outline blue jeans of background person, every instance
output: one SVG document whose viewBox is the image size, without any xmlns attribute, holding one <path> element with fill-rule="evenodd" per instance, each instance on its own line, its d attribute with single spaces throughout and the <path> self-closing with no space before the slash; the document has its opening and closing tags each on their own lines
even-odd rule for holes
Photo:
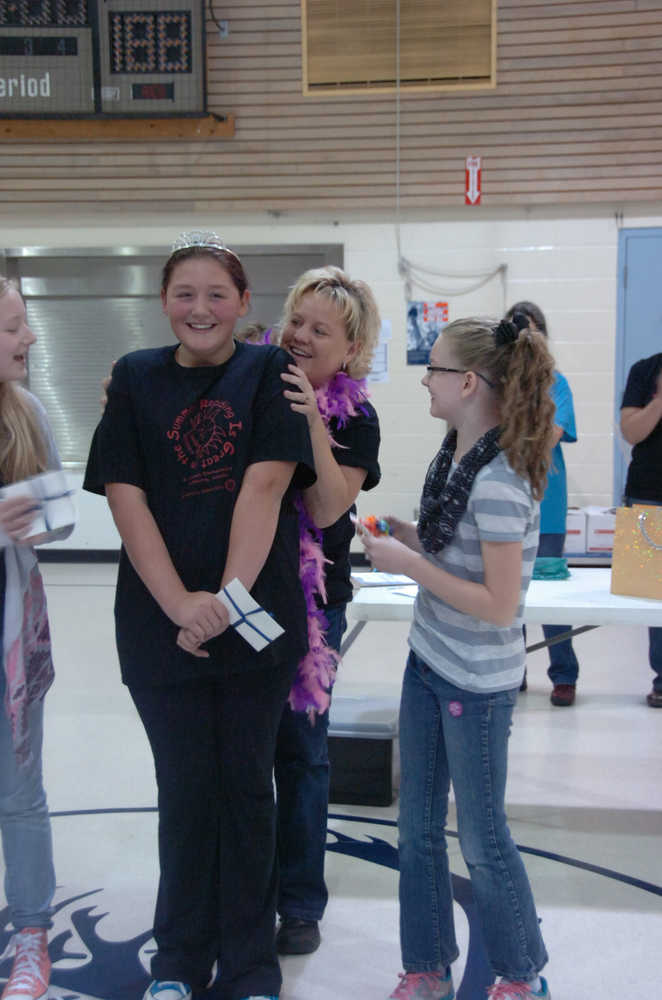
<svg viewBox="0 0 662 1000">
<path fill-rule="evenodd" d="M 326 845 L 329 787 L 328 731 L 329 712 L 316 716 L 313 725 L 305 713 L 293 712 L 288 704 L 285 708 L 278 733 L 275 763 L 275 777 L 277 792 L 277 823 L 280 882 L 277 908 L 280 916 L 318 922 L 322 917 L 329 896 L 324 878 L 324 864 Z M 328 623 L 327 640 L 330 647 L 339 651 L 342 637 L 346 627 L 345 604 L 324 608 Z"/>
<path fill-rule="evenodd" d="M 579 664 L 573 648 L 571 638 L 548 647 L 550 662 L 548 670 L 548 675 L 553 685 L 565 684 L 576 686 L 579 670 Z M 565 533 L 540 533 L 537 555 L 541 557 L 562 557 L 565 539 Z M 543 625 L 543 631 L 546 641 L 550 640 L 571 629 L 571 625 Z"/>
<path fill-rule="evenodd" d="M 27 927 L 49 928 L 51 924 L 51 903 L 56 887 L 53 860 L 51 829 L 42 776 L 43 699 L 32 704 L 28 709 L 31 758 L 29 763 L 23 766 L 18 765 L 14 754 L 10 725 L 0 699 L 0 823 L 5 865 L 5 892 L 12 923 L 17 931 Z M 0 690 L 4 687 L 4 673 Z"/>
<path fill-rule="evenodd" d="M 649 663 L 654 673 L 653 686 L 653 690 L 662 694 L 662 627 L 649 627 Z M 662 501 L 657 502 L 629 497 L 625 497 L 624 502 L 625 506 L 631 506 L 637 504 L 641 504 L 651 506 L 662 506 Z"/>
<path fill-rule="evenodd" d="M 403 968 L 409 972 L 442 970 L 459 956 L 453 921 L 453 899 L 445 833 L 451 781 L 454 789 L 460 845 L 469 873 L 487 953 L 494 973 L 515 980 L 532 979 L 548 960 L 526 871 L 507 824 L 504 803 L 507 767 L 507 748 L 517 689 L 481 695 L 457 688 L 432 671 L 416 654 L 410 652 L 403 684 L 400 717 L 401 779 L 399 829 L 400 873 L 400 928 Z"/>
</svg>

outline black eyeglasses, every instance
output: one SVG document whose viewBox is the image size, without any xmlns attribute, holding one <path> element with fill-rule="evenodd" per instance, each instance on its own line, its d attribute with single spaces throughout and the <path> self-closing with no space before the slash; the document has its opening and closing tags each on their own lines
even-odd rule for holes
<svg viewBox="0 0 662 1000">
<path fill-rule="evenodd" d="M 439 373 L 453 373 L 466 374 L 465 370 L 440 366 L 427 365 L 426 370 L 428 374 Z M 479 372 L 474 372 L 477 376 L 483 380 L 490 388 L 494 388 L 494 384 L 491 382 L 483 375 Z"/>
</svg>

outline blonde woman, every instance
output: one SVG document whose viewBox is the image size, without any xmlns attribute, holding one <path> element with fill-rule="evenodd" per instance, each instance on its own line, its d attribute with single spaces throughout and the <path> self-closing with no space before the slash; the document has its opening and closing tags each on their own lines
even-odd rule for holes
<svg viewBox="0 0 662 1000">
<path fill-rule="evenodd" d="M 380 327 L 379 313 L 370 288 L 338 267 L 330 266 L 306 271 L 289 291 L 280 327 L 272 338 L 291 354 L 292 362 L 281 376 L 292 410 L 306 416 L 313 448 L 316 482 L 302 493 L 298 505 L 300 529 L 300 573 L 308 606 L 309 652 L 298 667 L 297 676 L 279 728 L 275 764 L 277 794 L 279 882 L 277 948 L 282 955 L 314 952 L 320 943 L 319 924 L 329 898 L 324 876 L 329 787 L 328 730 L 330 697 L 342 636 L 346 627 L 345 609 L 353 594 L 350 578 L 350 544 L 355 532 L 350 516 L 359 492 L 372 489 L 380 480 L 378 457 L 380 438 L 378 417 L 368 399 L 365 378 L 370 369 Z"/>
</svg>

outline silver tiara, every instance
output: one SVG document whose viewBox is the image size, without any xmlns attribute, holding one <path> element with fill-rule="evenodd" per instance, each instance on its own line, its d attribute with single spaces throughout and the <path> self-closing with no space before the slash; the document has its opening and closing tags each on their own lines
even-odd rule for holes
<svg viewBox="0 0 662 1000">
<path fill-rule="evenodd" d="M 219 235 L 212 231 L 198 230 L 193 230 L 188 232 L 184 232 L 179 235 L 173 243 L 171 247 L 171 254 L 186 249 L 197 247 L 226 252 L 238 258 L 236 254 L 224 244 L 222 239 Z"/>
</svg>

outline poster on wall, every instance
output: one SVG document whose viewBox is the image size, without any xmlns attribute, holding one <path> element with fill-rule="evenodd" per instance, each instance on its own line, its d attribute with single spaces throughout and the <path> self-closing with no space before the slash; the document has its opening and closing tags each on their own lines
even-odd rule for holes
<svg viewBox="0 0 662 1000">
<path fill-rule="evenodd" d="M 381 325 L 378 343 L 374 353 L 371 369 L 367 377 L 368 381 L 373 382 L 389 382 L 388 350 L 392 335 L 392 325 L 390 320 L 383 319 Z"/>
<path fill-rule="evenodd" d="M 437 337 L 448 322 L 448 302 L 409 301 L 407 308 L 407 364 L 416 365 L 427 365 L 429 360 L 429 352 Z"/>
</svg>

